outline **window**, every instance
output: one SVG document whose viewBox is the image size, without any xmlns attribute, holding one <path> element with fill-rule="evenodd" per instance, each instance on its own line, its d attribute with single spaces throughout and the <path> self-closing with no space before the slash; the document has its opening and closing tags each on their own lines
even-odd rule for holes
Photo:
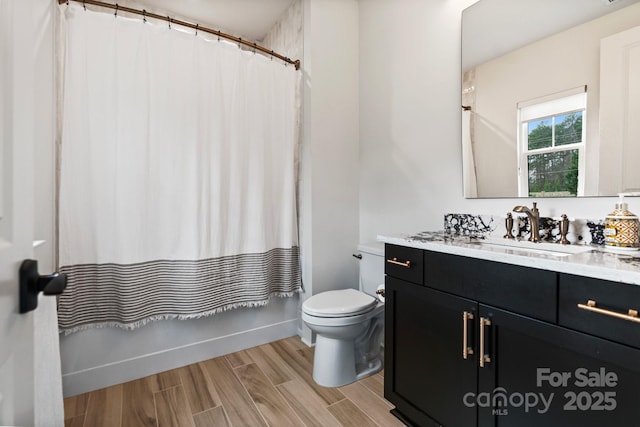
<svg viewBox="0 0 640 427">
<path fill-rule="evenodd" d="M 518 164 L 519 196 L 573 196 L 582 195 L 584 191 L 584 149 L 585 145 L 586 87 L 573 90 L 527 102 L 518 104 L 519 129 L 518 136 Z"/>
</svg>

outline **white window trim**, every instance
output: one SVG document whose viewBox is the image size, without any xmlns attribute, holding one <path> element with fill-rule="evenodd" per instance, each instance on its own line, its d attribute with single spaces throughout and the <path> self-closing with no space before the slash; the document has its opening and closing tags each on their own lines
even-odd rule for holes
<svg viewBox="0 0 640 427">
<path fill-rule="evenodd" d="M 566 151 L 578 149 L 578 179 L 577 196 L 583 196 L 585 184 L 585 149 L 587 124 L 586 123 L 586 112 L 587 102 L 586 85 L 576 88 L 539 98 L 517 103 L 517 124 L 518 128 L 517 137 L 518 173 L 518 197 L 529 197 L 527 155 L 532 154 L 542 154 L 550 152 Z M 582 128 L 581 143 L 571 144 L 531 150 L 526 147 L 528 131 L 527 123 L 531 121 L 578 111 L 582 111 Z"/>
</svg>

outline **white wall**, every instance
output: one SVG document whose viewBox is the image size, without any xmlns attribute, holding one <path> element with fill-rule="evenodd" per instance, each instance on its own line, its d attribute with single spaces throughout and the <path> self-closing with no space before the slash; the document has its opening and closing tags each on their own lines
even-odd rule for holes
<svg viewBox="0 0 640 427">
<path fill-rule="evenodd" d="M 302 63 L 304 83 L 304 108 L 301 195 L 301 239 L 302 243 L 304 298 L 328 290 L 352 287 L 357 287 L 358 262 L 351 256 L 358 244 L 358 163 L 358 48 L 358 2 L 354 0 L 304 0 L 304 57 Z M 305 341 L 310 342 L 311 337 L 307 328 L 302 328 L 300 333 Z"/>
<path fill-rule="evenodd" d="M 505 213 L 524 200 L 512 199 L 464 199 L 462 189 L 462 169 L 460 139 L 460 80 L 461 11 L 475 0 L 367 0 L 360 2 L 359 20 L 360 60 L 360 241 L 372 240 L 378 234 L 442 229 L 444 212 Z M 612 198 L 540 199 L 539 206 L 542 216 L 566 214 L 576 217 L 602 218 L 613 208 Z M 640 211 L 640 199 L 630 199 L 630 209 Z"/>
</svg>

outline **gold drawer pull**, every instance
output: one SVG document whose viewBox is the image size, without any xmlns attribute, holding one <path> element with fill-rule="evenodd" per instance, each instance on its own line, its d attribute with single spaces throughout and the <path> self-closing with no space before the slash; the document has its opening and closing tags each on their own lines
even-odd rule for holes
<svg viewBox="0 0 640 427">
<path fill-rule="evenodd" d="M 596 306 L 596 301 L 592 300 L 588 300 L 587 304 L 583 304 L 579 303 L 578 307 L 585 310 L 598 313 L 609 316 L 633 322 L 640 323 L 640 317 L 638 317 L 638 311 L 633 309 L 628 309 L 628 314 L 620 313 L 605 309 L 600 308 Z"/>
<path fill-rule="evenodd" d="M 463 359 L 467 359 L 469 355 L 473 355 L 474 351 L 472 347 L 468 346 L 468 320 L 474 320 L 474 316 L 471 312 L 464 311 L 463 314 Z"/>
<path fill-rule="evenodd" d="M 388 263 L 396 265 L 407 268 L 410 268 L 411 262 L 408 260 L 404 262 L 402 262 L 398 261 L 398 259 L 394 257 L 393 259 L 388 259 L 387 261 Z"/>
<path fill-rule="evenodd" d="M 485 326 L 491 326 L 491 322 L 488 318 L 480 317 L 480 342 L 479 367 L 484 368 L 486 363 L 491 363 L 491 357 L 485 353 Z"/>
</svg>

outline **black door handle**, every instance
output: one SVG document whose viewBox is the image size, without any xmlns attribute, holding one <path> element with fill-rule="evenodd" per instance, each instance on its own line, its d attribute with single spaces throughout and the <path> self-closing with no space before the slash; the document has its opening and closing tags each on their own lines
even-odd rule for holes
<svg viewBox="0 0 640 427">
<path fill-rule="evenodd" d="M 59 295 L 65 290 L 67 282 L 67 278 L 66 274 L 54 273 L 50 275 L 40 275 L 37 279 L 37 286 L 38 290 L 43 292 L 44 295 Z"/>
<path fill-rule="evenodd" d="M 67 283 L 67 278 L 66 274 L 61 274 L 55 273 L 48 275 L 40 275 L 38 272 L 37 261 L 28 259 L 22 262 L 19 272 L 20 280 L 20 313 L 25 313 L 34 310 L 38 304 L 38 295 L 41 291 L 46 295 L 58 295 L 62 293 L 66 287 Z"/>
</svg>

